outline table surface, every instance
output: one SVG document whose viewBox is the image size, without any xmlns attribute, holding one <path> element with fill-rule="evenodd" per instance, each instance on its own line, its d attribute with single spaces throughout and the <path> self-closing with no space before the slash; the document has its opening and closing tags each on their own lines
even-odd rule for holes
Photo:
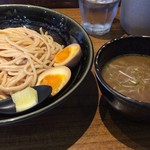
<svg viewBox="0 0 150 150">
<path fill-rule="evenodd" d="M 89 73 L 84 81 L 72 96 L 66 101 L 62 104 L 56 108 L 48 112 L 36 117 L 23 122 L 18 123 L 11 125 L 4 126 L 0 126 L 0 149 L 5 150 L 63 150 L 67 149 L 72 150 L 128 150 L 134 149 L 139 150 L 146 150 L 150 149 L 150 128 L 149 124 L 130 121 L 111 109 L 102 97 L 97 85 L 94 74 L 94 70 L 92 66 L 92 70 Z M 119 17 L 119 11 L 113 23 L 110 33 L 104 36 L 97 38 L 90 36 L 93 43 L 95 53 L 104 43 L 111 39 L 122 36 L 126 33 L 123 30 L 120 26 Z M 72 8 L 70 9 L 55 9 L 58 11 L 69 16 L 74 19 L 81 24 L 81 18 L 80 13 L 78 8 Z"/>
</svg>

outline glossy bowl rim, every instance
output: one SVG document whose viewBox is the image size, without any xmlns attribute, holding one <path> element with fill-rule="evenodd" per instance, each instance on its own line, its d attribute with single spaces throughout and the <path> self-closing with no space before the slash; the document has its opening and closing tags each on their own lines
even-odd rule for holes
<svg viewBox="0 0 150 150">
<path fill-rule="evenodd" d="M 101 46 L 99 50 L 97 52 L 94 59 L 94 70 L 96 77 L 98 80 L 98 81 L 105 89 L 106 90 L 113 95 L 119 99 L 117 100 L 123 101 L 134 104 L 138 105 L 138 106 L 150 108 L 150 103 L 142 102 L 144 101 L 139 101 L 135 99 L 128 97 L 122 94 L 121 94 L 109 86 L 103 78 L 101 74 L 99 68 L 99 64 L 98 62 L 99 58 L 99 54 L 100 56 L 103 50 L 104 52 L 104 50 L 107 45 L 108 47 L 110 43 L 111 44 L 120 40 L 126 39 L 127 37 L 127 39 L 132 38 L 130 39 L 135 38 L 149 38 L 150 40 L 150 37 L 148 36 L 138 36 L 131 35 L 127 36 L 123 36 L 118 38 L 113 38 L 115 39 L 110 40 Z"/>
<path fill-rule="evenodd" d="M 15 7 L 13 8 L 18 7 L 29 8 L 39 9 L 47 11 L 47 13 L 51 13 L 55 14 L 60 15 L 68 20 L 80 28 L 80 29 L 83 33 L 89 45 L 89 59 L 87 60 L 88 62 L 86 68 L 86 69 L 82 75 L 79 81 L 68 91 L 62 96 L 52 103 L 46 106 L 29 113 L 18 116 L 12 116 L 9 118 L 0 120 L 0 125 L 3 125 L 10 124 L 18 122 L 35 117 L 36 116 L 48 111 L 52 109 L 58 105 L 66 100 L 77 88 L 82 82 L 84 80 L 88 73 L 91 69 L 93 63 L 94 55 L 94 50 L 92 42 L 88 34 L 87 33 L 79 23 L 72 18 L 64 14 L 52 9 L 40 6 L 31 5 L 25 4 L 2 4 L 4 5 L 0 5 L 0 8 L 9 7 L 7 8 Z"/>
</svg>

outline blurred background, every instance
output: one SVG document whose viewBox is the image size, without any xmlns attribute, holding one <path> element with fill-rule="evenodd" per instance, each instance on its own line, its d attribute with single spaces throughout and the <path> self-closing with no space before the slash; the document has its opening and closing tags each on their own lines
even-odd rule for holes
<svg viewBox="0 0 150 150">
<path fill-rule="evenodd" d="M 78 7 L 78 0 L 0 0 L 0 4 L 27 4 L 41 6 L 49 8 L 65 8 L 72 7 L 70 8 Z"/>
</svg>

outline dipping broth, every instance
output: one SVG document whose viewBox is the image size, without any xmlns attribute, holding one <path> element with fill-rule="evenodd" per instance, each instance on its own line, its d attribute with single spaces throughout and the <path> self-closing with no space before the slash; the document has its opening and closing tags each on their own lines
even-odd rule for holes
<svg viewBox="0 0 150 150">
<path fill-rule="evenodd" d="M 137 100 L 140 101 L 146 102 L 150 102 L 150 58 L 149 56 L 133 55 L 124 55 L 115 58 L 108 62 L 104 67 L 102 71 L 102 76 L 108 85 L 112 87 L 115 90 L 124 95 Z"/>
</svg>

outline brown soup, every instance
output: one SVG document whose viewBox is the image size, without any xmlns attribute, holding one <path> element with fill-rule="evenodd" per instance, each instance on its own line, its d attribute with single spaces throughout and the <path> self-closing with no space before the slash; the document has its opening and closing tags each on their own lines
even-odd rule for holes
<svg viewBox="0 0 150 150">
<path fill-rule="evenodd" d="M 124 55 L 115 58 L 108 62 L 104 67 L 102 71 L 102 75 L 107 84 L 120 93 L 131 98 L 141 101 L 146 102 L 150 102 L 150 58 L 149 56 L 131 55 Z"/>
</svg>

